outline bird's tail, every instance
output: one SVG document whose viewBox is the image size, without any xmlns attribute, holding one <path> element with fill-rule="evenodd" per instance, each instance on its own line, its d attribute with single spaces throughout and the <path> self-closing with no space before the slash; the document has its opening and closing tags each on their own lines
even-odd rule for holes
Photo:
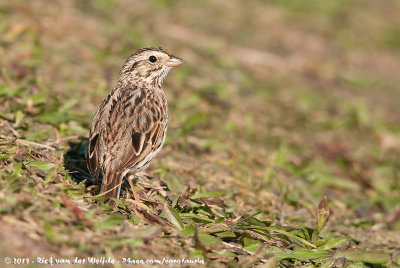
<svg viewBox="0 0 400 268">
<path fill-rule="evenodd" d="M 123 177 L 122 178 L 122 173 L 118 172 L 108 172 L 110 173 L 106 173 L 103 179 L 102 185 L 101 186 L 100 195 L 104 196 L 118 199 L 120 195 L 120 191 Z"/>
</svg>

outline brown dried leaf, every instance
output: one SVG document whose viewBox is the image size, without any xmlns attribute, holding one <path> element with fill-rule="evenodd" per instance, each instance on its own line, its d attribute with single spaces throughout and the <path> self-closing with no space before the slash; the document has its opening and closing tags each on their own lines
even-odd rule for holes
<svg viewBox="0 0 400 268">
<path fill-rule="evenodd" d="M 322 230 L 327 224 L 329 220 L 330 210 L 329 212 L 328 201 L 327 196 L 323 196 L 320 201 L 319 206 L 318 204 L 317 219 L 317 233 L 320 233 Z"/>
<path fill-rule="evenodd" d="M 221 208 L 225 207 L 225 204 L 223 200 L 218 197 L 214 196 L 209 196 L 211 197 L 205 197 L 194 199 L 195 201 L 203 203 L 209 206 L 216 206 Z"/>
<path fill-rule="evenodd" d="M 73 215 L 75 216 L 76 220 L 80 220 L 84 219 L 84 215 L 80 208 L 76 206 L 74 202 L 70 200 L 64 195 L 62 195 L 61 198 L 63 203 L 66 208 L 70 210 Z"/>
<path fill-rule="evenodd" d="M 144 222 L 146 222 L 152 224 L 156 224 L 164 226 L 168 225 L 167 224 L 164 220 L 164 219 L 159 216 L 152 214 L 138 208 L 133 207 L 135 206 L 130 206 L 130 208 L 135 214 L 138 217 Z"/>
<path fill-rule="evenodd" d="M 192 206 L 188 200 L 190 199 L 185 195 L 183 195 L 179 197 L 177 202 L 178 206 L 182 208 L 185 207 L 192 208 Z"/>
</svg>

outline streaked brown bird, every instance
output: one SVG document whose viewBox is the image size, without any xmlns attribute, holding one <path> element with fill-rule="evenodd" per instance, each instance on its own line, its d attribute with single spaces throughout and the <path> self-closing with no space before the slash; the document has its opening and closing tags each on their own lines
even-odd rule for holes
<svg viewBox="0 0 400 268">
<path fill-rule="evenodd" d="M 101 170 L 103 177 L 100 194 L 108 197 L 119 198 L 121 185 L 124 177 L 128 172 L 134 173 L 146 169 L 152 160 L 160 151 L 165 140 L 168 121 L 168 104 L 163 90 L 161 86 L 164 78 L 172 68 L 182 64 L 182 60 L 172 55 L 166 50 L 160 47 L 147 47 L 135 51 L 126 61 L 121 70 L 119 79 L 115 87 L 104 99 L 98 108 L 92 120 L 89 138 L 88 150 L 86 159 L 88 168 L 96 182 Z"/>
</svg>

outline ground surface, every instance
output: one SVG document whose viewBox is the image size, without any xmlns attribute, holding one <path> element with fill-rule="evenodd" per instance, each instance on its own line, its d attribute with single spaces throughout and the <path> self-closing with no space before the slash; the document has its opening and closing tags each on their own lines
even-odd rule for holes
<svg viewBox="0 0 400 268">
<path fill-rule="evenodd" d="M 113 259 L 200 260 L 214 267 L 227 265 L 246 267 L 254 264 L 285 267 L 305 266 L 395 267 L 400 264 L 400 59 L 400 2 L 385 0 L 313 1 L 297 0 L 275 1 L 127 1 L 39 1 L 1 1 L 0 6 L 0 247 L 2 268 L 7 255 L 13 261 L 37 261 L 36 257 L 68 259 L 94 257 L 109 257 Z M 133 180 L 135 195 L 128 184 L 117 209 L 101 204 L 96 196 L 99 190 L 87 172 L 84 159 L 89 124 L 97 106 L 116 81 L 120 66 L 133 50 L 147 45 L 162 45 L 187 62 L 170 73 L 164 85 L 170 105 L 170 126 L 165 147 L 150 169 Z"/>
</svg>

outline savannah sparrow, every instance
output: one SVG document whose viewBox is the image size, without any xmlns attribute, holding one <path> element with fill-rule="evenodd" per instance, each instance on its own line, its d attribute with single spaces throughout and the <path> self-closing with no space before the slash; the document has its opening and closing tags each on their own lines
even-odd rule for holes
<svg viewBox="0 0 400 268">
<path fill-rule="evenodd" d="M 135 173 L 146 168 L 161 149 L 165 140 L 168 120 L 168 107 L 166 98 L 161 86 L 163 80 L 171 69 L 183 63 L 182 60 L 172 55 L 166 50 L 160 47 L 147 47 L 135 51 L 126 61 L 121 70 L 119 79 L 115 87 L 104 99 L 98 108 L 92 120 L 89 138 L 88 150 L 86 159 L 88 168 L 93 177 L 96 181 L 101 170 L 103 177 L 100 193 L 108 197 L 119 198 L 123 178 L 128 172 Z"/>
</svg>

